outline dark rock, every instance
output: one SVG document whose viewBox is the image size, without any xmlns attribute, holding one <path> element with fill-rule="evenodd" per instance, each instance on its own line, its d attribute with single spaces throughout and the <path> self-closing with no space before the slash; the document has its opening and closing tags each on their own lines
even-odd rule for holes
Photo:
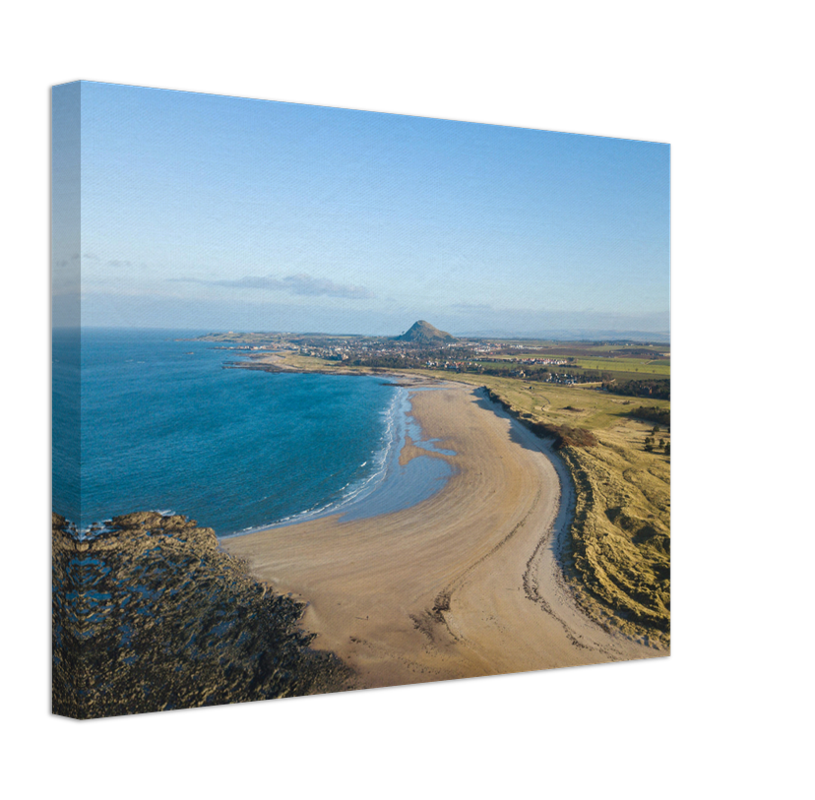
<svg viewBox="0 0 815 800">
<path fill-rule="evenodd" d="M 101 532 L 83 541 L 63 517 L 52 515 L 53 578 L 52 583 L 53 713 L 81 719 L 335 691 L 350 687 L 353 673 L 332 654 L 309 649 L 314 636 L 297 627 L 306 605 L 291 598 L 278 595 L 251 577 L 244 562 L 219 550 L 215 532 L 179 515 L 165 516 L 153 511 L 117 516 Z"/>
</svg>

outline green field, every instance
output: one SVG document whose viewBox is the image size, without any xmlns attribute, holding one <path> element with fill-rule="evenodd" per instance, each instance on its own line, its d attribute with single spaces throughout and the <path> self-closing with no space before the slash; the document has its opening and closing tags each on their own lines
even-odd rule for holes
<svg viewBox="0 0 815 800">
<path fill-rule="evenodd" d="M 300 369 L 307 371 L 341 366 L 341 362 L 314 357 L 301 355 L 294 353 L 288 353 L 283 356 L 282 361 L 284 365 L 293 369 Z"/>
<path fill-rule="evenodd" d="M 611 358 L 581 358 L 577 358 L 576 365 L 586 369 L 602 371 L 631 373 L 638 374 L 655 375 L 666 378 L 670 377 L 670 361 L 658 360 Z"/>
</svg>

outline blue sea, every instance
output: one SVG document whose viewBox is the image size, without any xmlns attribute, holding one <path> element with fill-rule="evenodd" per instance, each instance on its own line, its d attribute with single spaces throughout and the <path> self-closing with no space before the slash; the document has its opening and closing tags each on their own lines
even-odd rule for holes
<svg viewBox="0 0 815 800">
<path fill-rule="evenodd" d="M 443 459 L 422 456 L 400 467 L 397 457 L 406 432 L 429 452 L 436 449 L 407 414 L 410 408 L 407 390 L 381 377 L 276 373 L 224 368 L 240 354 L 210 343 L 190 340 L 206 331 L 83 329 L 81 333 L 55 330 L 53 340 L 53 459 L 52 482 L 53 510 L 71 520 L 81 530 L 120 514 L 148 509 L 183 514 L 223 536 L 338 512 L 350 519 L 398 510 L 433 495 L 452 471 Z"/>
</svg>

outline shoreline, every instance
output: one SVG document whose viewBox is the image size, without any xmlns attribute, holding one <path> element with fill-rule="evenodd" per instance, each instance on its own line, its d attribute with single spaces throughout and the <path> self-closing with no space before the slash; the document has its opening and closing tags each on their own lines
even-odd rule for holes
<svg viewBox="0 0 815 800">
<path fill-rule="evenodd" d="M 384 446 L 372 454 L 372 458 L 382 461 L 376 471 L 360 482 L 344 487 L 348 494 L 322 507 L 304 510 L 283 519 L 220 535 L 218 540 L 226 541 L 260 532 L 301 524 L 336 515 L 344 520 L 363 519 L 407 508 L 428 499 L 438 492 L 452 473 L 446 462 L 433 459 L 438 455 L 455 455 L 452 451 L 440 450 L 432 439 L 425 436 L 420 424 L 413 415 L 411 397 L 412 392 L 443 389 L 442 382 L 419 377 L 404 383 L 388 383 L 397 390 L 386 413 L 389 418 Z"/>
<path fill-rule="evenodd" d="M 661 656 L 669 654 L 610 632 L 588 618 L 578 607 L 562 576 L 558 553 L 568 528 L 573 492 L 567 469 L 550 446 L 499 408 L 479 388 L 446 381 L 440 391 L 416 391 L 431 382 L 410 376 L 412 413 L 427 438 L 439 446 L 432 458 L 445 460 L 455 470 L 441 490 L 417 504 L 378 516 L 344 520 L 338 514 L 220 540 L 224 550 L 246 560 L 253 576 L 308 603 L 303 628 L 317 634 L 313 647 L 332 651 L 355 670 L 363 687 L 384 686 Z M 399 460 L 430 454 L 406 440 L 399 452 Z"/>
</svg>

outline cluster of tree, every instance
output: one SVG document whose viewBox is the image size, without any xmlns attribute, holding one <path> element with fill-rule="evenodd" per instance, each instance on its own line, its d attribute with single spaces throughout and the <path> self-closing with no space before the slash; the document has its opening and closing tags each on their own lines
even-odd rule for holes
<svg viewBox="0 0 815 800">
<path fill-rule="evenodd" d="M 668 427 L 670 426 L 670 408 L 662 408 L 655 406 L 640 406 L 629 412 L 629 416 L 649 421 Z"/>
<path fill-rule="evenodd" d="M 563 367 L 550 367 L 539 365 L 522 365 L 512 364 L 505 366 L 500 366 L 493 364 L 487 365 L 472 363 L 463 363 L 460 368 L 462 372 L 468 372 L 498 377 L 520 377 L 529 382 L 554 380 L 561 381 L 570 381 L 576 383 L 596 383 L 611 379 L 611 373 L 601 373 L 597 371 Z"/>
<path fill-rule="evenodd" d="M 651 349 L 645 348 L 623 348 L 605 353 L 602 355 L 613 357 L 617 356 L 625 358 L 641 358 L 651 360 L 658 358 L 660 354 Z"/>
<path fill-rule="evenodd" d="M 547 424 L 542 422 L 527 422 L 527 426 L 536 434 L 543 437 L 549 436 L 554 438 L 555 448 L 559 450 L 566 446 L 575 447 L 590 447 L 597 444 L 597 439 L 591 431 L 583 428 L 578 428 L 562 425 Z"/>
<path fill-rule="evenodd" d="M 603 388 L 610 393 L 627 396 L 646 397 L 651 397 L 659 399 L 670 399 L 670 379 L 651 379 L 653 380 L 604 381 Z"/>
<path fill-rule="evenodd" d="M 457 347 L 448 347 L 444 349 L 435 349 L 424 347 L 418 347 L 413 351 L 417 356 L 434 361 L 464 361 L 472 358 L 473 354 L 470 349 Z"/>
<path fill-rule="evenodd" d="M 670 442 L 666 442 L 665 438 L 660 438 L 658 444 L 656 441 L 656 435 L 660 430 L 659 426 L 655 426 L 652 431 L 653 436 L 646 437 L 644 444 L 644 448 L 646 452 L 653 452 L 657 447 L 663 451 L 666 455 L 670 455 Z"/>
</svg>

